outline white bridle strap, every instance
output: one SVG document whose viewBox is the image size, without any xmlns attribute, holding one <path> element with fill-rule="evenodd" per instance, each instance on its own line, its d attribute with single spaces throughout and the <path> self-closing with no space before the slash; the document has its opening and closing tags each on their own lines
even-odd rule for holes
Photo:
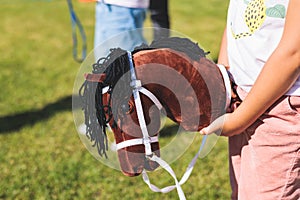
<svg viewBox="0 0 300 200">
<path fill-rule="evenodd" d="M 144 144 L 144 139 L 142 138 L 135 138 L 137 139 L 132 139 L 121 142 L 117 144 L 116 145 L 116 150 L 120 150 L 120 149 L 132 146 Z M 153 143 L 158 142 L 158 136 L 153 136 L 155 137 L 150 137 L 150 143 Z"/>
<path fill-rule="evenodd" d="M 223 78 L 226 91 L 226 100 L 225 109 L 226 109 L 230 106 L 231 98 L 231 85 L 229 77 L 226 69 L 224 65 L 220 64 L 217 64 L 217 65 L 219 68 Z"/>
<path fill-rule="evenodd" d="M 109 88 L 109 86 L 107 86 L 102 89 L 102 94 L 104 94 L 108 92 Z"/>
<path fill-rule="evenodd" d="M 117 150 L 128 147 L 138 145 L 144 144 L 144 138 L 139 138 L 135 139 L 132 139 L 121 142 L 115 145 L 117 146 Z M 139 87 L 141 88 L 138 88 L 139 92 L 143 93 L 145 95 L 156 105 L 159 110 L 162 110 L 163 106 L 162 105 L 152 92 L 143 87 Z M 154 137 L 149 137 L 150 143 L 153 143 L 158 142 L 158 136 L 152 136 Z"/>
<path fill-rule="evenodd" d="M 139 90 L 139 91 L 149 98 L 150 98 L 152 102 L 156 105 L 159 110 L 162 110 L 163 107 L 159 100 L 157 99 L 155 95 L 153 95 L 153 93 L 146 89 L 147 88 L 141 87 Z"/>
<path fill-rule="evenodd" d="M 136 110 L 140 127 L 143 135 L 143 140 L 145 148 L 145 152 L 146 156 L 152 155 L 153 153 L 151 147 L 151 141 L 147 128 L 144 115 L 142 106 L 139 91 L 140 86 L 141 88 L 141 83 L 136 77 L 134 66 L 133 67 L 132 55 L 130 51 L 127 52 L 130 65 L 131 79 L 131 84 L 130 84 L 133 88 L 133 95 L 135 103 Z"/>
</svg>

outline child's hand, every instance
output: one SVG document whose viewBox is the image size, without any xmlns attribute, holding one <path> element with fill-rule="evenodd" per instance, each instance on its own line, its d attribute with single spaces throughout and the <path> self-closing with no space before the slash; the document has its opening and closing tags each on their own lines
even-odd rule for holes
<svg viewBox="0 0 300 200">
<path fill-rule="evenodd" d="M 207 135 L 208 135 L 217 131 L 222 131 L 224 123 L 224 121 L 226 117 L 226 115 L 227 115 L 229 114 L 225 114 L 221 116 L 215 120 L 208 126 L 200 130 L 200 134 Z"/>
<path fill-rule="evenodd" d="M 228 113 L 221 116 L 215 120 L 208 126 L 200 130 L 200 134 L 205 135 L 207 135 L 218 132 L 221 132 L 221 135 L 226 136 L 231 136 L 231 134 L 225 134 L 227 133 L 223 131 L 224 125 L 226 123 L 228 123 L 228 120 L 232 114 L 230 113 Z"/>
</svg>

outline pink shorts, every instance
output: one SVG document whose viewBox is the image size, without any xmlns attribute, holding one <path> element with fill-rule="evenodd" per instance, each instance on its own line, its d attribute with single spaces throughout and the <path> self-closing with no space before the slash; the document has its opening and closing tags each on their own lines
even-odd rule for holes
<svg viewBox="0 0 300 200">
<path fill-rule="evenodd" d="M 232 199 L 247 200 L 300 200 L 300 97 L 296 96 L 285 96 L 281 98 L 270 108 L 251 126 L 243 133 L 229 138 L 230 174 L 230 179 L 232 190 Z M 237 89 L 242 100 L 248 94 L 239 88 Z"/>
</svg>

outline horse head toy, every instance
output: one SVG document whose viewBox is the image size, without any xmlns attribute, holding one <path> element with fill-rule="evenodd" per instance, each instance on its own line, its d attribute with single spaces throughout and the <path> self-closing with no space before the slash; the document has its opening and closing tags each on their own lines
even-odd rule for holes
<svg viewBox="0 0 300 200">
<path fill-rule="evenodd" d="M 94 64 L 92 73 L 85 74 L 85 81 L 80 89 L 79 93 L 83 103 L 82 106 L 85 117 L 86 134 L 97 148 L 100 155 L 105 157 L 108 149 L 106 130 L 109 126 L 113 132 L 121 170 L 127 176 L 136 176 L 146 171 L 152 171 L 166 163 L 160 159 L 159 133 L 160 127 L 160 113 L 163 111 L 167 117 L 188 131 L 198 131 L 226 112 L 234 102 L 240 102 L 235 92 L 234 84 L 224 67 L 218 66 L 206 58 L 206 53 L 196 44 L 185 38 L 172 37 L 153 42 L 149 45 L 142 45 L 131 52 L 120 49 L 112 49 L 108 57 L 100 59 Z M 176 187 L 180 190 L 180 184 L 175 177 Z M 172 171 L 168 166 L 167 171 Z"/>
</svg>

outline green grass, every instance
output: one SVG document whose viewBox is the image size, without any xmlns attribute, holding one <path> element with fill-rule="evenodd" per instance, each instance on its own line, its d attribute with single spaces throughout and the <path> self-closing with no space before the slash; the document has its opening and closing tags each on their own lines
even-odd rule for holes
<svg viewBox="0 0 300 200">
<path fill-rule="evenodd" d="M 0 4 L 1 22 L 0 31 L 1 35 L 0 44 L 0 82 L 1 86 L 0 105 L 0 199 L 125 199 L 178 199 L 176 191 L 166 194 L 153 193 L 143 182 L 141 177 L 131 178 L 123 176 L 121 172 L 107 167 L 97 160 L 85 149 L 76 132 L 71 111 L 71 98 L 74 80 L 80 65 L 72 60 L 72 45 L 70 21 L 66 2 L 62 0 L 43 1 L 5 0 Z M 173 30 L 180 32 L 198 42 L 207 50 L 211 51 L 212 58 L 216 59 L 225 22 L 227 1 L 221 0 L 200 1 L 184 0 L 171 0 L 170 5 L 171 24 Z M 188 199 L 229 199 L 230 193 L 228 174 L 227 143 L 225 138 L 220 138 L 211 153 L 203 159 L 199 159 L 191 177 L 183 187 Z M 88 40 L 88 50 L 92 51 L 94 20 L 94 5 L 74 1 L 74 6 L 86 31 Z M 197 150 L 199 141 L 197 139 L 182 158 L 171 164 L 179 178 L 182 175 L 187 165 Z M 164 171 L 160 170 L 150 174 L 152 181 L 162 187 L 173 183 L 172 179 Z M 149 20 L 145 23 L 149 26 Z M 162 138 L 167 141 L 168 137 Z"/>
</svg>

